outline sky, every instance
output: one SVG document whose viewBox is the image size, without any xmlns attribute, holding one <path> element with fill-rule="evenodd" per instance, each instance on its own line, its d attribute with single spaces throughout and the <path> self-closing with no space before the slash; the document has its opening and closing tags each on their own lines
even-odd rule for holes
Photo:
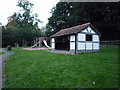
<svg viewBox="0 0 120 90">
<path fill-rule="evenodd" d="M 42 21 L 44 22 L 38 25 L 41 26 L 39 27 L 44 26 L 48 23 L 48 19 L 51 15 L 50 10 L 51 12 L 52 7 L 53 7 L 60 1 L 58 0 L 28 0 L 30 1 L 34 4 L 33 11 L 33 13 L 37 13 L 38 15 L 38 19 L 40 19 Z M 14 12 L 19 12 L 20 8 L 17 6 L 16 5 L 18 4 L 18 0 L 0 0 L 0 13 L 1 11 L 0 16 L 0 23 L 2 23 L 2 25 L 6 25 L 8 20 L 7 19 L 8 17 L 14 14 Z"/>
</svg>

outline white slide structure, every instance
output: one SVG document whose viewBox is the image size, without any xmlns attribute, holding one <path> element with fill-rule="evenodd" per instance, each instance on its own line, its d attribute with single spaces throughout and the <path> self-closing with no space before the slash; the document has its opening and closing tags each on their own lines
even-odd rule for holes
<svg viewBox="0 0 120 90">
<path fill-rule="evenodd" d="M 36 47 L 38 43 L 39 44 L 42 42 L 40 41 L 38 42 L 32 46 L 32 48 Z"/>
<path fill-rule="evenodd" d="M 38 42 L 31 47 L 33 48 L 37 46 L 38 43 L 40 48 L 40 45 L 41 41 L 40 41 Z M 43 40 L 44 45 L 48 48 L 50 48 L 45 40 Z"/>
<path fill-rule="evenodd" d="M 44 43 L 47 48 L 51 48 L 47 45 L 47 43 L 44 39 L 43 41 Z"/>
</svg>

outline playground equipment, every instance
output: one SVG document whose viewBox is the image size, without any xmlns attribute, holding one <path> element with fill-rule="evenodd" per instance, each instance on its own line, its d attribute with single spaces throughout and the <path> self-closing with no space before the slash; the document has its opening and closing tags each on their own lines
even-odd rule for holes
<svg viewBox="0 0 120 90">
<path fill-rule="evenodd" d="M 50 48 L 45 40 L 43 40 L 44 43 L 47 48 Z"/>
<path fill-rule="evenodd" d="M 50 48 L 47 43 L 46 41 L 47 37 L 39 37 L 34 40 L 34 45 L 31 47 L 33 48 L 38 46 L 38 44 L 40 48 L 41 46 L 42 41 L 46 47 L 49 48 Z"/>
</svg>

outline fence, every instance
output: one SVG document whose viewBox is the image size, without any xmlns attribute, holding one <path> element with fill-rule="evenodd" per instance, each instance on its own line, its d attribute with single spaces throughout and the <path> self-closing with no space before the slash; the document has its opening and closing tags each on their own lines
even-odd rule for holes
<svg viewBox="0 0 120 90">
<path fill-rule="evenodd" d="M 100 45 L 120 45 L 120 40 L 111 40 L 109 41 L 100 41 Z"/>
</svg>

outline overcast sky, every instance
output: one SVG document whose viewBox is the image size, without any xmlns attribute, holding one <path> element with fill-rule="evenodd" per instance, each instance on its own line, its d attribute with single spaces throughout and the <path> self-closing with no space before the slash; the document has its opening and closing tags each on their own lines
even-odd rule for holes
<svg viewBox="0 0 120 90">
<path fill-rule="evenodd" d="M 34 5 L 33 9 L 33 13 L 36 13 L 40 16 L 38 18 L 42 21 L 44 22 L 39 26 L 42 27 L 40 26 L 45 26 L 45 25 L 48 21 L 48 19 L 51 15 L 50 10 L 51 12 L 52 7 L 56 5 L 59 1 L 60 0 L 30 0 Z M 0 0 L 0 23 L 2 23 L 2 25 L 6 25 L 7 23 L 7 18 L 12 15 L 13 15 L 14 12 L 17 12 L 21 9 L 15 5 L 19 4 L 18 3 L 18 0 Z"/>
</svg>

